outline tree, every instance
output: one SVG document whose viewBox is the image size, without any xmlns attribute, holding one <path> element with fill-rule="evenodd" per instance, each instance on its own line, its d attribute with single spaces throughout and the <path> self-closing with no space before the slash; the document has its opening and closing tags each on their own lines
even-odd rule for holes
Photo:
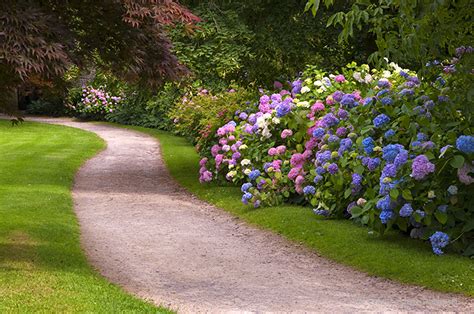
<svg viewBox="0 0 474 314">
<path fill-rule="evenodd" d="M 167 36 L 166 27 L 180 22 L 190 26 L 200 19 L 176 1 L 168 0 L 28 0 L 5 0 L 0 3 L 0 110 L 9 111 L 5 100 L 15 87 L 24 83 L 34 82 L 39 83 L 54 82 L 73 64 L 82 66 L 91 62 L 98 56 L 102 61 L 100 65 L 106 67 L 119 77 L 128 81 L 157 85 L 168 79 L 175 79 L 186 72 L 186 69 L 171 52 L 171 43 Z"/>
<path fill-rule="evenodd" d="M 472 18 L 474 11 L 474 7 L 471 0 L 382 0 L 375 1 L 365 0 L 351 0 L 350 10 L 340 10 L 328 20 L 327 26 L 343 26 L 339 38 L 340 42 L 346 41 L 350 38 L 358 36 L 362 33 L 371 33 L 376 37 L 377 51 L 370 56 L 369 60 L 375 63 L 383 63 L 385 58 L 415 69 L 421 69 L 426 63 L 436 59 L 443 60 L 455 54 L 455 49 L 461 46 L 472 44 L 473 27 Z M 336 1 L 332 0 L 308 0 L 305 10 L 311 10 L 314 16 L 320 9 L 321 4 L 323 1 L 327 8 L 335 5 Z"/>
</svg>

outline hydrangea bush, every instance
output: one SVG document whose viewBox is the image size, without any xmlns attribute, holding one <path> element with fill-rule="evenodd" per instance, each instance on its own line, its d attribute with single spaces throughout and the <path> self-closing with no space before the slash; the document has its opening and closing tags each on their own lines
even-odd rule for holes
<svg viewBox="0 0 474 314">
<path fill-rule="evenodd" d="M 285 202 L 312 205 L 315 214 L 330 218 L 349 218 L 380 233 L 392 228 L 431 242 L 434 254 L 441 254 L 446 246 L 466 255 L 474 255 L 474 140 L 470 118 L 462 108 L 466 105 L 455 102 L 449 96 L 451 81 L 456 79 L 456 64 L 450 65 L 455 71 L 445 71 L 433 81 L 424 81 L 410 71 L 391 63 L 387 69 L 379 70 L 350 63 L 341 73 L 328 74 L 311 67 L 287 90 L 283 89 L 272 94 L 263 93 L 256 105 L 243 104 L 224 124 L 208 135 L 209 149 L 201 149 L 200 181 L 225 180 L 241 185 L 242 201 L 255 207 L 276 205 Z"/>
<path fill-rule="evenodd" d="M 70 106 L 70 107 L 76 116 L 82 118 L 90 118 L 102 120 L 105 119 L 106 115 L 113 112 L 122 101 L 122 97 L 118 96 L 112 96 L 103 88 L 94 88 L 90 86 L 87 86 L 82 89 L 82 94 L 81 98 L 79 102 Z"/>
</svg>

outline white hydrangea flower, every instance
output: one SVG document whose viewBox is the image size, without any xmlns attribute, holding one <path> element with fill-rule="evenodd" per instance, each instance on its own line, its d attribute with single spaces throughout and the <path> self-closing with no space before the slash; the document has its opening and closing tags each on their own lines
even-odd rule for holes
<svg viewBox="0 0 474 314">
<path fill-rule="evenodd" d="M 229 177 L 233 178 L 237 173 L 235 170 L 233 171 L 231 171 L 227 173 L 227 177 Z"/>
<path fill-rule="evenodd" d="M 251 171 L 251 169 L 247 168 L 243 171 L 245 175 L 249 175 Z"/>
<path fill-rule="evenodd" d="M 323 77 L 322 82 L 324 85 L 328 87 L 332 86 L 331 80 L 327 77 Z"/>
<path fill-rule="evenodd" d="M 244 150 L 248 148 L 249 147 L 245 144 L 243 144 L 239 146 L 239 150 Z"/>
<path fill-rule="evenodd" d="M 234 164 L 229 164 L 228 167 L 230 169 L 234 168 Z"/>
<path fill-rule="evenodd" d="M 251 161 L 248 159 L 243 159 L 240 163 L 242 166 L 246 166 L 251 164 Z"/>
<path fill-rule="evenodd" d="M 270 138 L 272 134 L 271 134 L 269 129 L 267 128 L 269 127 L 265 127 L 262 131 L 262 136 L 266 138 Z"/>
<path fill-rule="evenodd" d="M 222 145 L 222 150 L 225 152 L 227 152 L 231 149 L 229 145 L 224 145 L 223 147 Z"/>
<path fill-rule="evenodd" d="M 309 108 L 310 107 L 310 103 L 308 101 L 305 101 L 297 103 L 297 107 Z"/>
<path fill-rule="evenodd" d="M 354 72 L 353 74 L 353 78 L 360 83 L 364 83 L 365 82 L 363 78 L 362 80 L 362 74 L 359 72 Z"/>
<path fill-rule="evenodd" d="M 373 78 L 371 74 L 366 74 L 365 78 L 364 79 L 365 83 L 367 83 L 367 84 L 372 82 L 373 80 Z"/>
<path fill-rule="evenodd" d="M 386 70 L 384 70 L 382 75 L 384 78 L 388 78 L 391 77 L 392 73 L 390 71 Z"/>
<path fill-rule="evenodd" d="M 306 86 L 304 86 L 303 88 L 302 86 L 301 93 L 303 94 L 308 93 L 310 90 L 310 88 Z"/>
<path fill-rule="evenodd" d="M 275 124 L 279 124 L 280 123 L 280 119 L 276 117 L 275 116 L 272 120 L 273 123 Z"/>
<path fill-rule="evenodd" d="M 314 86 L 322 86 L 323 84 L 324 83 L 320 80 L 318 80 L 314 82 Z"/>
</svg>

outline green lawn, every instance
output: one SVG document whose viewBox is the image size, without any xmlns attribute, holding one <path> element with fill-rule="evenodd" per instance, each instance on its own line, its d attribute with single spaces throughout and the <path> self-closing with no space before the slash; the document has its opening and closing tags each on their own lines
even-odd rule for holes
<svg viewBox="0 0 474 314">
<path fill-rule="evenodd" d="M 127 294 L 98 275 L 88 264 L 79 244 L 79 228 L 73 211 L 70 191 L 74 174 L 82 163 L 104 147 L 104 143 L 93 134 L 76 129 L 32 123 L 24 123 L 12 128 L 9 122 L 0 120 L 0 312 L 97 312 L 101 313 L 136 312 L 166 312 Z"/>
<path fill-rule="evenodd" d="M 394 232 L 381 237 L 369 235 L 366 228 L 357 226 L 350 221 L 338 220 L 324 220 L 313 214 L 310 208 L 298 206 L 283 206 L 253 209 L 240 203 L 241 194 L 239 188 L 228 186 L 224 187 L 211 184 L 201 185 L 198 180 L 199 158 L 193 147 L 184 139 L 167 133 L 145 128 L 126 126 L 129 128 L 141 131 L 157 137 L 161 143 L 163 157 L 172 175 L 178 182 L 200 198 L 218 206 L 251 223 L 261 227 L 270 229 L 290 239 L 315 249 L 322 255 L 344 264 L 352 266 L 367 273 L 396 280 L 405 283 L 415 284 L 442 291 L 459 292 L 474 297 L 474 260 L 456 255 L 435 256 L 432 252 L 429 244 L 413 240 Z"/>
</svg>

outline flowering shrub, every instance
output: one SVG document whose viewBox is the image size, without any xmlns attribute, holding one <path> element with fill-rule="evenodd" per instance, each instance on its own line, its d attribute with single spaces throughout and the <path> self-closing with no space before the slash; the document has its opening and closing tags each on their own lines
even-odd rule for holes
<svg viewBox="0 0 474 314">
<path fill-rule="evenodd" d="M 101 120 L 105 119 L 106 114 L 113 112 L 117 106 L 122 100 L 122 98 L 118 96 L 112 96 L 108 93 L 102 88 L 95 88 L 88 86 L 82 89 L 82 96 L 80 102 L 70 106 L 76 116 L 83 118 L 92 118 Z"/>
<path fill-rule="evenodd" d="M 210 149 L 202 150 L 200 182 L 223 179 L 242 185 L 242 202 L 258 207 L 262 205 L 270 206 L 287 201 L 313 205 L 315 214 L 327 217 L 346 217 L 382 233 L 388 229 L 395 228 L 407 233 L 412 237 L 431 241 L 434 254 L 443 254 L 443 248 L 448 246 L 467 255 L 474 255 L 474 161 L 474 141 L 470 119 L 462 109 L 463 104 L 454 103 L 448 95 L 450 82 L 456 79 L 456 71 L 445 71 L 434 82 L 422 81 L 415 74 L 392 63 L 388 69 L 378 70 L 365 65 L 350 64 L 338 74 L 329 75 L 310 66 L 302 77 L 292 83 L 291 90 L 282 90 L 273 94 L 262 94 L 257 106 L 243 106 L 224 124 L 213 133 L 214 143 L 207 145 Z"/>
<path fill-rule="evenodd" d="M 216 130 L 224 123 L 232 118 L 236 110 L 245 106 L 251 106 L 250 102 L 256 95 L 252 92 L 240 88 L 230 89 L 224 92 L 214 94 L 204 88 L 200 88 L 196 91 L 191 91 L 186 93 L 168 114 L 174 123 L 174 129 L 178 134 L 186 137 L 196 144 L 199 150 L 209 147 L 209 143 L 215 140 Z"/>
</svg>

